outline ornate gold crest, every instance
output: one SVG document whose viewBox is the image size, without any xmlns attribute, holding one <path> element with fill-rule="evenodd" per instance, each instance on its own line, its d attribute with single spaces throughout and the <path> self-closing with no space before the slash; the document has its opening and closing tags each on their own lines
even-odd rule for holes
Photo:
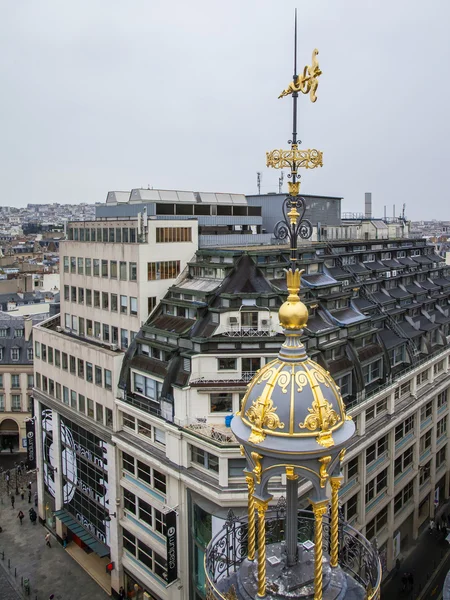
<svg viewBox="0 0 450 600">
<path fill-rule="evenodd" d="M 311 408 L 307 408 L 309 413 L 304 422 L 299 423 L 299 428 L 305 428 L 311 431 L 321 430 L 317 438 L 317 442 L 324 447 L 329 447 L 335 444 L 334 443 L 330 430 L 336 423 L 340 421 L 340 417 L 336 411 L 332 408 L 332 404 L 325 399 L 319 391 L 321 398 L 314 400 Z"/>
<path fill-rule="evenodd" d="M 273 401 L 269 398 L 262 400 L 259 396 L 253 403 L 251 407 L 245 413 L 247 417 L 252 424 L 252 431 L 248 441 L 255 443 L 260 443 L 265 439 L 265 435 L 263 428 L 274 430 L 278 428 L 284 428 L 284 423 L 280 422 L 279 416 L 274 412 L 278 409 L 273 406 Z"/>
<path fill-rule="evenodd" d="M 325 486 L 329 475 L 327 471 L 327 468 L 331 460 L 331 456 L 326 456 L 319 459 L 320 466 L 319 473 L 320 481 L 320 485 L 323 489 Z"/>
</svg>

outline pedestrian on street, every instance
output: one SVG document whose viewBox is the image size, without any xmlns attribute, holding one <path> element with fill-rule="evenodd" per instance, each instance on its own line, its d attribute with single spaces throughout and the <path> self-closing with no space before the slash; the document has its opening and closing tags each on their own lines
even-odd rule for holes
<svg viewBox="0 0 450 600">
<path fill-rule="evenodd" d="M 67 546 L 67 533 L 63 533 L 63 538 L 62 536 L 63 544 L 63 548 L 66 548 Z"/>
<path fill-rule="evenodd" d="M 432 518 L 429 523 L 429 533 L 432 534 L 435 526 L 434 520 Z"/>
<path fill-rule="evenodd" d="M 28 503 L 31 503 L 31 499 L 32 493 L 30 489 L 28 492 Z"/>
<path fill-rule="evenodd" d="M 124 600 L 125 598 L 125 592 L 123 587 L 120 587 L 118 596 L 119 600 Z"/>
<path fill-rule="evenodd" d="M 36 508 L 38 505 L 38 494 L 39 493 L 35 492 L 34 497 L 34 502 Z"/>
<path fill-rule="evenodd" d="M 406 589 L 408 581 L 408 577 L 406 572 L 404 572 L 401 579 L 402 583 L 402 591 L 406 591 Z"/>
<path fill-rule="evenodd" d="M 15 501 L 15 497 L 13 493 L 12 493 L 10 497 L 11 501 L 12 508 L 14 509 Z"/>
<path fill-rule="evenodd" d="M 24 491 L 23 486 L 20 490 L 21 499 L 24 500 L 25 493 L 25 489 Z"/>
<path fill-rule="evenodd" d="M 19 518 L 20 522 L 21 526 L 22 524 L 22 523 L 24 516 L 24 514 L 21 509 L 16 517 Z"/>
<path fill-rule="evenodd" d="M 46 545 L 50 548 L 51 548 L 50 537 L 50 532 L 48 532 L 45 537 L 45 539 Z"/>
<path fill-rule="evenodd" d="M 408 575 L 408 586 L 410 591 L 412 591 L 414 586 L 414 577 L 412 572 L 411 571 Z"/>
<path fill-rule="evenodd" d="M 436 521 L 436 530 L 439 535 L 440 529 L 439 521 Z"/>
<path fill-rule="evenodd" d="M 30 481 L 27 486 L 27 489 L 30 490 L 31 490 L 32 486 L 32 482 Z"/>
<path fill-rule="evenodd" d="M 22 469 L 20 465 L 18 465 L 17 468 L 18 475 L 21 475 Z"/>
</svg>

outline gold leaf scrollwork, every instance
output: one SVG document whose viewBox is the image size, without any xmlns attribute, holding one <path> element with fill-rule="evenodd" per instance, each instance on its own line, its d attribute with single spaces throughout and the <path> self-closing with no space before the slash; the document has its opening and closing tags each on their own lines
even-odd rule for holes
<svg viewBox="0 0 450 600">
<path fill-rule="evenodd" d="M 333 408 L 331 403 L 326 400 L 322 397 L 313 401 L 312 407 L 307 409 L 309 413 L 304 422 L 299 423 L 299 428 L 305 428 L 311 431 L 321 430 L 316 441 L 324 447 L 329 447 L 335 444 L 331 435 L 330 429 L 339 422 L 340 418 L 338 414 Z"/>
<path fill-rule="evenodd" d="M 248 441 L 255 443 L 260 443 L 265 439 L 266 435 L 262 429 L 265 428 L 272 430 L 279 428 L 284 428 L 284 423 L 281 422 L 279 417 L 276 413 L 277 408 L 273 406 L 273 401 L 269 398 L 262 400 L 259 396 L 253 403 L 251 407 L 247 410 L 246 415 L 252 425 L 252 430 Z"/>
<path fill-rule="evenodd" d="M 257 380 L 257 384 L 259 384 L 272 378 L 273 374 L 274 376 L 276 372 L 276 369 L 274 365 L 273 367 L 262 372 L 259 376 Z"/>
<path fill-rule="evenodd" d="M 256 483 L 259 484 L 261 483 L 262 466 L 261 463 L 262 455 L 261 455 L 256 452 L 251 452 L 251 456 L 254 463 L 253 473 L 255 474 Z"/>
<path fill-rule="evenodd" d="M 323 489 L 325 486 L 329 475 L 327 471 L 327 468 L 331 460 L 331 456 L 326 456 L 319 459 L 320 466 L 319 471 L 320 485 Z"/>
<path fill-rule="evenodd" d="M 285 371 L 282 371 L 279 375 L 277 380 L 277 384 L 281 387 L 283 393 L 285 394 L 287 393 L 287 389 L 289 385 L 291 377 L 291 375 Z"/>
<path fill-rule="evenodd" d="M 238 600 L 238 598 L 234 584 L 233 586 L 232 584 L 228 591 L 223 594 L 223 598 L 226 600 Z"/>
<path fill-rule="evenodd" d="M 266 153 L 266 166 L 278 169 L 287 167 L 296 173 L 298 168 L 312 169 L 323 166 L 323 152 L 313 149 L 303 150 L 299 150 L 296 144 L 293 144 L 290 150 L 277 149 Z"/>
<path fill-rule="evenodd" d="M 329 388 L 329 384 L 328 381 L 323 372 L 322 372 L 316 368 L 315 368 L 310 371 L 314 377 L 316 379 L 317 383 L 325 385 L 325 387 Z"/>
<path fill-rule="evenodd" d="M 312 55 L 311 66 L 305 66 L 302 75 L 296 77 L 295 81 L 292 81 L 286 89 L 280 94 L 279 99 L 295 92 L 300 92 L 304 94 L 310 94 L 310 100 L 314 103 L 317 99 L 316 93 L 318 86 L 318 77 L 322 74 L 317 57 L 319 53 L 318 49 L 314 49 Z"/>
<path fill-rule="evenodd" d="M 298 392 L 302 392 L 303 388 L 307 386 L 309 382 L 307 377 L 306 374 L 300 371 L 297 371 L 295 375 L 295 381 L 297 385 L 297 390 Z"/>
<path fill-rule="evenodd" d="M 340 452 L 339 457 L 339 461 L 341 461 L 342 462 L 344 458 L 346 453 L 346 449 L 344 447 Z"/>
</svg>

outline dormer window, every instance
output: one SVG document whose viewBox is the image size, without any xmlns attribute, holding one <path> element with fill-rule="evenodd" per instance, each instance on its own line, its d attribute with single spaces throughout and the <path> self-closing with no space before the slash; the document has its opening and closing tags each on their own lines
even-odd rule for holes
<svg viewBox="0 0 450 600">
<path fill-rule="evenodd" d="M 7 337 L 8 332 L 8 328 L 7 327 L 3 327 L 1 328 L 0 329 L 0 337 Z"/>
<path fill-rule="evenodd" d="M 12 348 L 11 351 L 11 360 L 14 361 L 18 361 L 19 359 L 19 348 Z"/>
<path fill-rule="evenodd" d="M 4 348 L 2 347 L 0 347 L 0 360 L 3 360 L 4 352 Z"/>
<path fill-rule="evenodd" d="M 24 335 L 24 329 L 22 328 L 17 328 L 19 329 L 15 329 L 14 333 L 14 337 L 18 337 L 17 338 L 25 336 Z"/>
</svg>

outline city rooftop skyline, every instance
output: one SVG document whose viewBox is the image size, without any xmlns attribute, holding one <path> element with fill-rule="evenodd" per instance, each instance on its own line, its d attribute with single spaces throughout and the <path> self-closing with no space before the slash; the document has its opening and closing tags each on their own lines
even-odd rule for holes
<svg viewBox="0 0 450 600">
<path fill-rule="evenodd" d="M 304 148 L 315 147 L 324 152 L 324 168 L 310 173 L 301 191 L 307 194 L 344 196 L 343 212 L 363 210 L 364 191 L 372 191 L 374 214 L 382 216 L 385 204 L 389 217 L 406 202 L 406 216 L 414 220 L 425 218 L 447 219 L 446 202 L 450 186 L 440 166 L 448 156 L 446 100 L 449 84 L 441 68 L 450 56 L 446 27 L 450 8 L 443 0 L 433 2 L 433 10 L 418 1 L 363 3 L 352 0 L 338 5 L 331 0 L 302 6 L 290 0 L 279 6 L 265 0 L 243 4 L 232 0 L 225 5 L 197 0 L 188 4 L 137 1 L 132 6 L 102 1 L 94 5 L 82 0 L 71 8 L 43 0 L 37 5 L 6 5 L 0 29 L 0 81 L 4 90 L 0 103 L 5 118 L 0 155 L 3 204 L 103 202 L 108 191 L 151 186 L 161 189 L 192 189 L 256 194 L 256 171 L 262 171 L 262 193 L 278 191 L 278 174 L 265 168 L 265 150 L 285 147 L 290 115 L 278 95 L 291 77 L 293 8 L 299 7 L 298 64 L 310 64 L 312 49 L 320 48 L 319 63 L 326 77 L 319 83 L 323 93 L 314 109 L 305 102 L 299 112 L 299 132 Z"/>
</svg>

